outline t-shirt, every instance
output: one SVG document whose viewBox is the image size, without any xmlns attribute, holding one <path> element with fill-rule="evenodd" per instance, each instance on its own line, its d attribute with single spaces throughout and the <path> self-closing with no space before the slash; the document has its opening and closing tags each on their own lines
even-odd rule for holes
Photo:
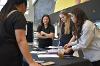
<svg viewBox="0 0 100 66">
<path fill-rule="evenodd" d="M 40 49 L 41 48 L 45 48 L 52 45 L 52 39 L 50 38 L 42 39 L 40 37 L 38 40 Z M 39 25 L 37 29 L 37 32 L 39 32 L 43 31 L 49 34 L 50 33 L 54 33 L 55 31 L 54 27 L 55 26 L 51 25 L 46 28 L 43 26 Z"/>
<path fill-rule="evenodd" d="M 16 29 L 20 29 L 25 30 L 26 22 L 26 20 L 23 14 L 17 11 L 15 12 L 8 17 L 5 21 L 4 24 L 4 28 L 1 29 L 4 29 L 6 33 L 4 35 L 3 33 L 1 34 L 5 36 L 2 38 L 3 41 L 0 40 L 0 65 L 5 66 L 22 66 L 22 62 L 23 58 L 19 48 L 16 40 L 15 31 Z"/>
<path fill-rule="evenodd" d="M 73 23 L 71 22 L 70 26 L 71 24 L 70 29 L 70 33 L 68 34 L 64 34 L 64 30 L 65 32 L 64 27 L 65 27 L 64 23 L 62 24 L 61 31 L 61 35 L 60 42 L 60 46 L 63 46 L 69 42 L 72 37 L 73 26 L 72 28 Z"/>
</svg>

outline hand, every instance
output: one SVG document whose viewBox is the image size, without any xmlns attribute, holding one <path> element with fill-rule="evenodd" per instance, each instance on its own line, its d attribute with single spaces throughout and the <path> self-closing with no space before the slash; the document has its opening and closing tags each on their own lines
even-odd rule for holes
<svg viewBox="0 0 100 66">
<path fill-rule="evenodd" d="M 45 37 L 46 33 L 42 31 L 41 31 L 41 35 L 44 35 Z"/>
<path fill-rule="evenodd" d="M 67 43 L 69 44 L 65 44 L 64 49 L 70 48 L 71 47 L 71 43 Z"/>
<path fill-rule="evenodd" d="M 73 48 L 69 48 L 65 49 L 65 54 L 70 54 L 68 55 L 72 54 L 71 55 L 75 52 L 71 49 Z"/>
<path fill-rule="evenodd" d="M 31 66 L 43 66 L 35 62 L 32 63 L 28 65 Z"/>
</svg>

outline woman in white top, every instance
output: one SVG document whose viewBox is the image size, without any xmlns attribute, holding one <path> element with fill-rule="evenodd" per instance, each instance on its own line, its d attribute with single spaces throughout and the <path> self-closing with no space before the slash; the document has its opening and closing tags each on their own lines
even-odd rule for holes
<svg viewBox="0 0 100 66">
<path fill-rule="evenodd" d="M 74 39 L 76 39 L 76 41 L 72 42 L 69 43 L 64 46 L 65 50 L 64 53 L 68 53 L 73 50 L 74 51 L 80 50 L 81 49 L 83 53 L 84 57 L 85 58 L 91 61 L 93 65 L 94 66 L 100 66 L 100 39 L 98 38 L 94 38 L 93 26 L 94 26 L 92 22 L 89 20 L 88 19 L 86 15 L 83 10 L 80 9 L 80 8 L 76 8 L 72 11 L 73 17 L 72 15 L 72 20 L 74 23 L 75 29 L 74 27 L 74 32 L 75 32 L 73 36 Z M 72 47 L 69 47 L 70 46 Z"/>
</svg>

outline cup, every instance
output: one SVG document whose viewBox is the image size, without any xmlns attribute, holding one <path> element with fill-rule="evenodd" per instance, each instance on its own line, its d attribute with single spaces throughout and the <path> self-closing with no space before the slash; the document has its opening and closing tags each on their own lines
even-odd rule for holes
<svg viewBox="0 0 100 66">
<path fill-rule="evenodd" d="M 59 47 L 58 50 L 58 54 L 59 58 L 63 59 L 64 57 L 64 51 L 63 47 Z"/>
</svg>

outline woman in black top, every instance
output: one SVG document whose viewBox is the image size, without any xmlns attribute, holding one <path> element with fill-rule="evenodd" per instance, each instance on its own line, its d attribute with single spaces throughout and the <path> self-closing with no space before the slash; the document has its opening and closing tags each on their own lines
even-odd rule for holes
<svg viewBox="0 0 100 66">
<path fill-rule="evenodd" d="M 61 11 L 59 15 L 60 19 L 60 20 L 61 25 L 60 23 L 61 27 L 60 42 L 60 45 L 63 46 L 69 42 L 72 37 L 72 27 L 73 25 L 71 21 L 70 20 L 71 16 L 67 13 L 65 12 L 67 11 Z"/>
<path fill-rule="evenodd" d="M 52 45 L 52 41 L 54 37 L 54 34 L 55 30 L 53 25 L 51 25 L 51 21 L 49 15 L 43 15 L 41 22 L 41 25 L 38 26 L 37 31 L 37 35 L 39 43 L 38 47 L 39 45 L 39 49 L 40 48 L 46 49 L 45 48 Z"/>
<path fill-rule="evenodd" d="M 26 40 L 25 31 L 26 20 L 24 16 L 25 10 L 26 12 L 27 1 L 25 0 L 8 0 L 6 4 L 4 6 L 1 11 L 0 22 L 1 22 L 0 25 L 1 25 L 0 27 L 2 26 L 2 28 L 0 28 L 0 62 L 0 66 L 22 66 L 22 61 L 23 59 L 22 54 L 26 60 L 29 64 L 29 66 L 40 66 L 40 65 L 34 62 L 30 53 L 29 54 L 28 44 Z M 16 11 L 14 12 L 11 11 Z M 8 15 L 9 13 L 9 17 Z M 3 30 L 3 34 L 2 32 Z"/>
</svg>

